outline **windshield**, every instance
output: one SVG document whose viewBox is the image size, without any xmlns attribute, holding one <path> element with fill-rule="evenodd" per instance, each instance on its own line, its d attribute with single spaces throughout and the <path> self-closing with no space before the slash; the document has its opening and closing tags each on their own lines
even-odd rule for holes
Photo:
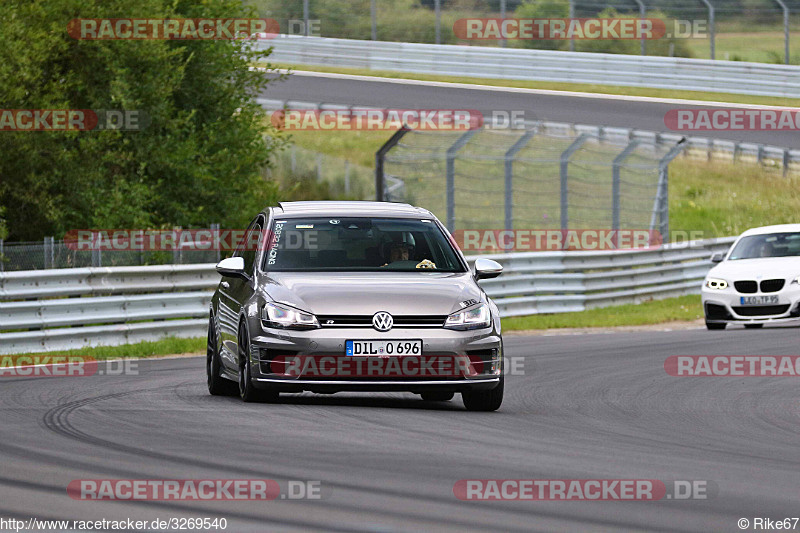
<svg viewBox="0 0 800 533">
<path fill-rule="evenodd" d="M 772 233 L 774 234 L 755 235 L 742 238 L 731 253 L 728 260 L 750 259 L 757 258 L 800 256 L 800 233 Z"/>
<path fill-rule="evenodd" d="M 448 238 L 433 220 L 426 220 L 379 218 L 295 218 L 275 220 L 267 240 L 267 252 L 264 257 L 263 270 L 274 271 L 413 271 L 462 272 L 466 271 Z"/>
</svg>

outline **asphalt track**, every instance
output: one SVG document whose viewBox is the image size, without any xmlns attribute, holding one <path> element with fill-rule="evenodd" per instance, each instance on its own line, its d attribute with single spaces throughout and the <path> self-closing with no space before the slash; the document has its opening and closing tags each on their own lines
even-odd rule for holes
<svg viewBox="0 0 800 533">
<path fill-rule="evenodd" d="M 501 88 L 464 88 L 445 85 L 434 86 L 409 83 L 405 80 L 384 79 L 380 81 L 334 77 L 322 74 L 300 72 L 290 75 L 287 80 L 270 84 L 261 98 L 402 109 L 464 109 L 479 110 L 487 117 L 494 111 L 523 111 L 525 120 L 548 120 L 562 122 L 632 128 L 662 132 L 670 132 L 665 125 L 664 117 L 669 109 L 704 109 L 704 105 L 630 99 L 609 98 L 599 95 L 592 97 L 578 97 L 567 93 L 563 94 L 506 91 Z M 795 148 L 800 147 L 800 134 L 796 131 L 717 131 L 713 132 L 692 132 L 688 135 Z M 725 104 L 729 108 L 737 108 L 736 104 Z"/>
<path fill-rule="evenodd" d="M 277 404 L 245 404 L 234 398 L 207 395 L 202 357 L 138 362 L 138 375 L 78 377 L 0 378 L 0 518 L 139 519 L 182 517 L 226 517 L 229 531 L 321 530 L 330 531 L 738 531 L 738 518 L 800 516 L 800 378 L 683 378 L 667 376 L 662 364 L 669 355 L 797 355 L 798 327 L 757 330 L 646 332 L 560 336 L 506 336 L 507 357 L 524 357 L 522 372 L 507 377 L 505 404 L 495 413 L 466 413 L 459 399 L 432 406 L 409 394 L 284 395 Z M 708 500 L 643 502 L 597 501 L 526 502 L 459 501 L 452 492 L 456 480 L 480 478 L 708 480 Z M 320 480 L 323 498 L 315 501 L 228 502 L 84 501 L 70 499 L 65 490 L 71 480 L 82 479 L 274 479 L 283 485 L 289 480 Z"/>
</svg>

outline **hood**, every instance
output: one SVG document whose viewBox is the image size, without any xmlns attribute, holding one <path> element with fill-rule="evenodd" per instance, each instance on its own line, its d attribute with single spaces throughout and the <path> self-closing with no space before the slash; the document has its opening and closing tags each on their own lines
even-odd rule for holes
<svg viewBox="0 0 800 533">
<path fill-rule="evenodd" d="M 728 281 L 784 278 L 788 281 L 800 275 L 800 257 L 782 257 L 747 259 L 743 259 L 723 262 L 710 270 L 709 276 L 722 278 Z"/>
<path fill-rule="evenodd" d="M 371 315 L 379 311 L 386 311 L 393 315 L 447 315 L 462 308 L 460 303 L 468 299 L 483 301 L 482 293 L 470 273 L 368 272 L 317 273 L 313 272 L 271 272 L 268 277 L 264 289 L 273 300 L 319 315 Z"/>
</svg>

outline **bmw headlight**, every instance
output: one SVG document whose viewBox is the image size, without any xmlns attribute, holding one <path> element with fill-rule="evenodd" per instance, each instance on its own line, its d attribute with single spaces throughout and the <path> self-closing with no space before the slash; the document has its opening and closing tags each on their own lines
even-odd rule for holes
<svg viewBox="0 0 800 533">
<path fill-rule="evenodd" d="M 289 329 L 314 329 L 320 327 L 316 316 L 288 306 L 270 302 L 265 305 L 262 310 L 261 318 L 265 325 L 269 327 Z"/>
<path fill-rule="evenodd" d="M 483 304 L 464 310 L 458 311 L 449 315 L 444 325 L 445 328 L 459 330 L 469 330 L 489 327 L 491 324 L 491 315 L 487 305 Z"/>
<path fill-rule="evenodd" d="M 726 280 L 717 278 L 707 278 L 705 284 L 706 287 L 711 289 L 722 290 L 726 289 L 728 287 L 728 283 Z"/>
<path fill-rule="evenodd" d="M 800 284 L 800 276 L 796 276 L 791 282 L 791 284 Z"/>
</svg>

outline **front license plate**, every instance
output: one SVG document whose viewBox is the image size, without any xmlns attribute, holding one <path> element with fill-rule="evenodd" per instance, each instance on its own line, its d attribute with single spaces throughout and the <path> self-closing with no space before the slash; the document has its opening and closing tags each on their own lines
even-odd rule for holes
<svg viewBox="0 0 800 533">
<path fill-rule="evenodd" d="M 422 355 L 422 340 L 348 340 L 346 343 L 346 356 L 391 356 Z"/>
<path fill-rule="evenodd" d="M 740 301 L 741 305 L 746 306 L 775 305 L 779 303 L 779 297 L 775 295 L 769 296 L 758 296 L 740 297 Z"/>
</svg>

